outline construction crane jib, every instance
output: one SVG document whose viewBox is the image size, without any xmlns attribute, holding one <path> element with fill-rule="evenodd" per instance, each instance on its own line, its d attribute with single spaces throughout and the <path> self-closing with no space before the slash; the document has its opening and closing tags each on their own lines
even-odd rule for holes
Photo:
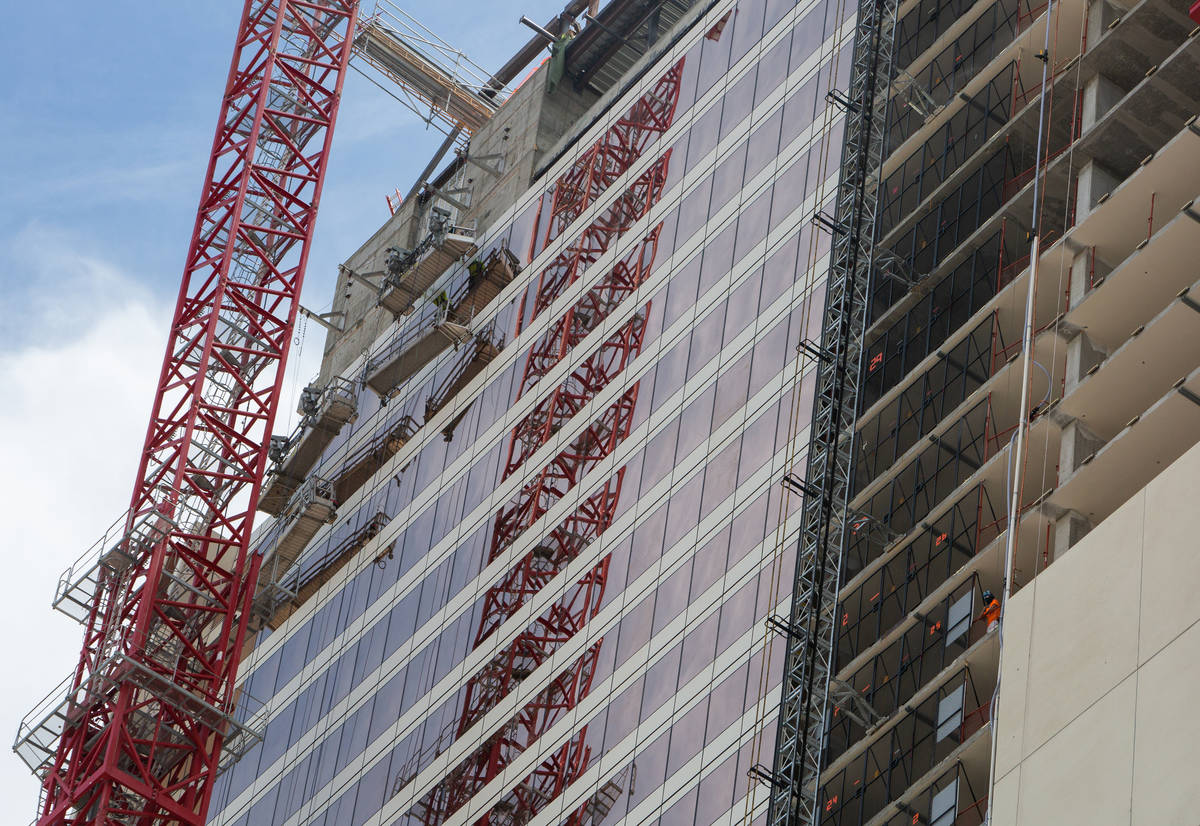
<svg viewBox="0 0 1200 826">
<path fill-rule="evenodd" d="M 130 509 L 90 564 L 74 567 L 60 586 L 55 604 L 82 621 L 86 632 L 80 662 L 56 701 L 22 725 L 16 749 L 43 779 L 38 826 L 77 824 L 203 824 L 217 770 L 255 737 L 234 717 L 235 683 L 259 562 L 248 546 L 334 126 L 358 12 L 357 0 L 246 0 Z"/>
</svg>

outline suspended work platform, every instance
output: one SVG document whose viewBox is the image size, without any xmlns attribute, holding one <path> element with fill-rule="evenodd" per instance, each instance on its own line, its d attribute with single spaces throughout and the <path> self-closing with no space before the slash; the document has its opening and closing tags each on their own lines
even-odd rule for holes
<svg viewBox="0 0 1200 826">
<path fill-rule="evenodd" d="M 382 397 L 389 398 L 397 387 L 452 346 L 463 344 L 472 337 L 468 328 L 449 319 L 446 313 L 439 313 L 431 325 L 414 328 L 409 335 L 402 336 L 368 364 L 367 385 Z"/>
<path fill-rule="evenodd" d="M 425 415 L 427 423 L 476 377 L 483 372 L 484 368 L 499 354 L 500 348 L 492 342 L 490 336 L 482 336 L 477 337 L 467 356 L 446 379 L 426 402 Z M 457 426 L 469 409 L 469 404 L 456 414 L 442 429 L 443 437 L 450 442 Z"/>
<path fill-rule="evenodd" d="M 345 502 L 358 490 L 415 435 L 419 425 L 409 416 L 403 416 L 398 422 L 354 452 L 344 462 L 341 469 L 335 476 L 334 487 L 337 501 Z"/>
<path fill-rule="evenodd" d="M 463 256 L 469 256 L 475 252 L 474 233 L 470 228 L 450 225 L 444 221 L 433 221 L 429 235 L 412 252 L 393 248 L 389 250 L 383 285 L 380 290 L 378 303 L 396 316 L 412 314 L 415 303 L 435 281 Z"/>
<path fill-rule="evenodd" d="M 323 390 L 311 384 L 302 392 L 298 411 L 305 416 L 290 437 L 272 437 L 271 456 L 276 464 L 263 488 L 258 506 L 260 510 L 275 516 L 279 515 L 319 458 L 344 425 L 357 417 L 357 406 L 354 383 L 340 377 L 333 377 Z"/>
<path fill-rule="evenodd" d="M 296 598 L 295 592 L 285 587 L 288 577 L 304 550 L 323 524 L 331 523 L 336 517 L 336 503 L 333 483 L 318 476 L 311 476 L 289 502 L 287 512 L 281 520 L 280 532 L 273 546 L 264 556 L 253 606 L 252 628 L 260 628 L 264 621 L 274 614 L 278 604 Z"/>
<path fill-rule="evenodd" d="M 274 612 L 262 622 L 271 630 L 275 630 L 340 570 L 355 557 L 357 553 L 387 525 L 388 519 L 385 513 L 379 512 L 367 524 L 319 559 L 295 568 L 291 574 L 286 575 L 282 583 L 283 588 L 295 596 L 276 606 Z M 379 551 L 380 558 L 386 558 L 391 552 L 392 545 L 388 544 Z"/>
<path fill-rule="evenodd" d="M 517 258 L 506 249 L 500 248 L 491 252 L 481 261 L 472 261 L 468 266 L 468 278 L 449 295 L 441 297 L 440 310 L 432 326 L 420 328 L 402 336 L 371 361 L 368 367 L 367 385 L 386 398 L 402 383 L 451 346 L 458 347 L 472 338 L 469 326 L 479 312 L 495 299 L 521 270 Z M 449 379 L 430 402 L 436 412 L 492 359 L 497 351 L 496 343 L 485 335 L 464 367 L 473 371 L 458 387 L 453 387 L 454 379 Z M 427 418 L 432 415 L 427 405 Z"/>
<path fill-rule="evenodd" d="M 484 260 L 471 262 L 468 266 L 469 278 L 464 290 L 452 300 L 455 318 L 465 325 L 483 308 L 497 297 L 504 287 L 510 283 L 522 269 L 517 258 L 506 248 L 498 248 L 489 253 Z"/>
</svg>

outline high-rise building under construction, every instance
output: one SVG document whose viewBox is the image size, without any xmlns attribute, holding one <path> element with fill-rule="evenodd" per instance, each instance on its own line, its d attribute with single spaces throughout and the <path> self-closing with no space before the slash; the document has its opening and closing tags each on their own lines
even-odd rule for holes
<svg viewBox="0 0 1200 826">
<path fill-rule="evenodd" d="M 1200 193 L 1196 25 L 1183 2 L 928 2 L 863 4 L 846 109 L 849 113 L 828 294 L 841 284 L 844 302 L 827 306 L 818 360 L 818 399 L 854 410 L 813 422 L 805 502 L 776 760 L 763 779 L 772 787 L 771 823 L 961 826 L 1064 823 L 1200 824 L 1200 801 L 1183 768 L 1200 719 L 1186 697 L 1200 643 L 1199 612 L 1187 595 L 1198 567 L 1182 528 L 1200 483 L 1200 324 L 1200 283 L 1190 262 L 1200 246 L 1194 197 Z"/>
<path fill-rule="evenodd" d="M 431 38 L 388 10 L 360 22 L 354 46 L 373 69 L 417 91 L 447 140 L 391 216 L 341 267 L 330 313 L 308 315 L 327 330 L 320 376 L 301 393 L 297 430 L 274 437 L 253 546 L 263 559 L 222 769 L 207 809 L 215 826 L 728 824 L 1001 826 L 1058 823 L 1200 824 L 1200 798 L 1188 777 L 1200 716 L 1188 703 L 1200 654 L 1200 562 L 1187 528 L 1200 481 L 1200 239 L 1200 39 L 1183 0 L 863 0 L 613 0 L 603 7 L 573 0 L 501 74 L 550 45 L 550 56 L 510 93 L 495 77 L 464 78 L 426 54 Z M 72 717 L 34 713 L 18 733 L 17 752 L 41 772 L 51 759 L 46 736 Z M 55 603 L 79 614 L 68 577 Z"/>
</svg>

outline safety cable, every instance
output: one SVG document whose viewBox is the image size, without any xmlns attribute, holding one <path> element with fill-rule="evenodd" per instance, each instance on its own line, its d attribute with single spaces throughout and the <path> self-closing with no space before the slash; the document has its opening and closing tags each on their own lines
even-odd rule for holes
<svg viewBox="0 0 1200 826">
<path fill-rule="evenodd" d="M 1001 620 L 997 633 L 999 646 L 996 679 L 991 702 L 991 734 L 986 823 L 990 822 L 996 782 L 998 744 L 996 731 L 1004 656 L 1004 620 L 1013 585 L 1014 569 L 1021 516 L 1022 495 L 1028 463 L 1028 432 L 1031 420 L 1032 367 L 1036 366 L 1046 375 L 1047 387 L 1039 406 L 1050 400 L 1054 391 L 1053 373 L 1058 363 L 1058 335 L 1054 336 L 1049 369 L 1036 360 L 1033 353 L 1034 319 L 1042 239 L 1041 225 L 1045 195 L 1043 162 L 1049 163 L 1048 121 L 1052 106 L 1050 32 L 1055 6 L 1053 0 L 1048 0 L 1041 58 L 1043 63 L 1039 103 L 1039 112 L 1033 183 L 1032 226 L 1032 243 L 1022 342 L 1022 387 L 1017 429 L 1009 444 L 1006 472 L 1006 536 L 1001 588 Z M 1075 144 L 1082 126 L 1074 121 L 1068 139 L 1069 147 L 1067 177 L 1069 194 Z M 1082 51 L 1086 30 L 1086 17 L 1080 36 L 1080 53 L 1076 63 L 1075 100 L 1073 118 L 1077 117 Z M 1062 307 L 1062 288 L 1056 289 L 1057 303 L 1054 327 L 1058 328 Z M 1049 457 L 1050 439 L 1045 439 L 1042 448 L 1043 479 Z M 1058 49 L 1058 26 L 1062 14 L 1053 19 L 1055 30 L 1055 54 Z M 1064 206 L 1064 235 L 1070 209 L 1069 196 Z M 1064 264 L 1060 259 L 1058 284 L 1061 288 Z M 1037 565 L 1035 548 L 1034 579 Z"/>
<path fill-rule="evenodd" d="M 764 737 L 772 658 L 777 641 L 775 632 L 764 622 L 762 627 L 763 645 L 750 758 L 751 765 L 762 764 Z M 813 372 L 807 359 L 799 354 L 793 359 L 792 396 L 787 433 L 787 450 L 784 473 L 789 473 L 799 460 L 799 445 L 805 378 Z M 791 492 L 784 487 L 778 504 L 770 574 L 768 611 L 778 604 L 785 579 L 783 569 Z M 816 268 L 819 258 L 818 233 L 814 227 L 809 232 L 804 279 L 798 295 L 804 297 L 805 312 L 801 320 L 800 341 L 809 340 L 814 314 L 810 306 L 817 281 Z M 814 195 L 817 211 L 821 209 L 826 198 L 826 182 L 829 176 L 830 139 L 836 106 L 817 98 L 813 107 L 825 103 L 820 131 L 818 173 Z M 819 51 L 817 76 L 828 66 L 828 89 L 837 89 L 840 62 L 837 58 L 849 35 L 833 37 L 828 54 Z M 746 826 L 753 822 L 757 801 L 758 781 L 749 777 L 742 822 Z M 837 34 L 844 24 L 845 0 L 837 0 L 832 33 Z M 796 88 L 801 88 L 805 80 L 796 82 Z M 797 249 L 797 264 L 800 260 L 800 250 Z"/>
</svg>

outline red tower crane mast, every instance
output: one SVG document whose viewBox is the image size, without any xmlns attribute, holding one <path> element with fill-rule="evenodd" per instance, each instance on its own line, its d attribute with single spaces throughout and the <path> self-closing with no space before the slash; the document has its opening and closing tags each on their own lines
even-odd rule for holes
<svg viewBox="0 0 1200 826">
<path fill-rule="evenodd" d="M 132 500 L 119 540 L 80 584 L 74 601 L 86 610 L 84 646 L 68 695 L 58 715 L 56 752 L 46 767 L 39 826 L 203 824 L 222 751 L 245 732 L 233 719 L 235 681 L 259 566 L 248 546 L 274 420 L 357 13 L 358 0 L 246 0 Z"/>
</svg>

